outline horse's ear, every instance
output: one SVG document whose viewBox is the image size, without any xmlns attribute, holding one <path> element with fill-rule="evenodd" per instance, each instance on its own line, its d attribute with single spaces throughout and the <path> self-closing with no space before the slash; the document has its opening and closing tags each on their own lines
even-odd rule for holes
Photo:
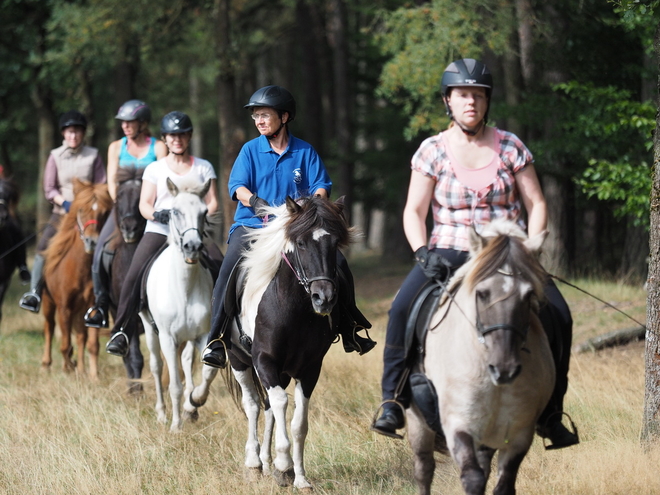
<svg viewBox="0 0 660 495">
<path fill-rule="evenodd" d="M 286 205 L 287 209 L 290 214 L 294 214 L 300 211 L 301 207 L 289 196 L 287 196 L 286 201 Z"/>
<path fill-rule="evenodd" d="M 341 211 L 343 212 L 345 205 L 344 203 L 345 199 L 345 195 L 343 195 L 337 199 L 334 203 L 340 210 Z"/>
<path fill-rule="evenodd" d="M 545 230 L 524 241 L 524 245 L 529 252 L 535 255 L 541 254 L 540 253 L 542 245 L 547 237 L 549 233 L 547 230 Z"/>
<path fill-rule="evenodd" d="M 479 252 L 485 247 L 487 243 L 486 238 L 478 234 L 475 229 L 474 226 L 470 226 L 468 230 L 469 233 L 470 251 L 473 255 Z"/>
<path fill-rule="evenodd" d="M 204 185 L 202 189 L 199 194 L 200 198 L 204 199 L 210 189 L 211 185 L 212 179 L 208 179 Z"/>
<path fill-rule="evenodd" d="M 166 180 L 167 186 L 170 193 L 175 198 L 178 194 L 179 190 L 175 183 L 168 177 Z"/>
</svg>

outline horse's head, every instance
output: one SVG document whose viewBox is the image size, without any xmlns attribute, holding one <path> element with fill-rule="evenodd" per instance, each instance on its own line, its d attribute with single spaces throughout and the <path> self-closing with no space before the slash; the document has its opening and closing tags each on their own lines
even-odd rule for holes
<svg viewBox="0 0 660 495">
<path fill-rule="evenodd" d="M 538 323 L 537 316 L 539 300 L 543 297 L 543 284 L 546 275 L 537 258 L 542 243 L 547 233 L 540 234 L 531 239 L 526 239 L 517 232 L 497 230 L 497 225 L 495 230 L 487 233 L 488 237 L 478 235 L 475 231 L 471 231 L 471 255 L 470 268 L 465 277 L 464 283 L 474 300 L 476 329 L 478 338 L 483 345 L 490 377 L 495 386 L 510 383 L 520 374 L 522 368 L 521 352 L 526 350 L 525 345 L 530 325 Z"/>
<path fill-rule="evenodd" d="M 106 184 L 92 184 L 74 178 L 74 198 L 67 216 L 75 219 L 79 235 L 84 244 L 85 252 L 89 254 L 93 253 L 95 249 L 100 231 L 106 220 L 112 206 L 112 202 Z M 61 228 L 65 228 L 64 222 Z"/>
<path fill-rule="evenodd" d="M 5 224 L 14 213 L 15 208 L 18 201 L 18 190 L 15 184 L 12 180 L 0 179 L 0 229 L 4 228 Z"/>
<path fill-rule="evenodd" d="M 202 187 L 180 189 L 173 181 L 168 178 L 167 183 L 168 188 L 173 197 L 169 226 L 170 226 L 170 235 L 169 242 L 176 245 L 182 253 L 186 263 L 193 264 L 198 262 L 203 245 L 203 236 L 208 209 L 204 199 L 210 188 L 212 181 L 208 180 Z"/>
<path fill-rule="evenodd" d="M 286 199 L 286 207 L 290 217 L 285 229 L 286 245 L 284 252 L 290 259 L 299 281 L 310 295 L 314 312 L 323 315 L 329 315 L 337 301 L 337 278 L 336 269 L 337 249 L 349 243 L 351 233 L 343 213 L 343 197 L 334 202 L 315 196 L 303 200 L 300 205 L 290 198 Z"/>
<path fill-rule="evenodd" d="M 125 242 L 130 244 L 139 241 L 145 229 L 146 221 L 139 212 L 139 203 L 141 190 L 143 169 L 132 167 L 121 167 L 117 173 L 116 221 L 118 227 Z"/>
</svg>

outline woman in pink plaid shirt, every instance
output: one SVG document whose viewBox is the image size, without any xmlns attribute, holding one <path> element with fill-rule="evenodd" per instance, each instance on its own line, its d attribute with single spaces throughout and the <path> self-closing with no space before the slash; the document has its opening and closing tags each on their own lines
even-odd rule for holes
<svg viewBox="0 0 660 495">
<path fill-rule="evenodd" d="M 493 84 L 491 73 L 484 64 L 474 59 L 462 59 L 449 64 L 442 77 L 442 97 L 452 123 L 447 130 L 425 140 L 412 158 L 409 190 L 403 217 L 404 229 L 417 263 L 405 280 L 391 307 L 387 329 L 382 382 L 383 401 L 394 399 L 405 407 L 409 406 L 410 399 L 408 387 L 402 387 L 403 393 L 395 394 L 406 369 L 404 342 L 408 310 L 418 292 L 430 278 L 445 280 L 467 260 L 469 247 L 468 234 L 470 226 L 480 227 L 497 218 L 505 218 L 525 225 L 521 215 L 523 206 L 527 214 L 527 230 L 530 237 L 545 230 L 547 226 L 547 206 L 534 168 L 532 154 L 515 134 L 487 126 L 488 113 Z M 578 444 L 577 433 L 570 432 L 562 423 L 563 398 L 567 388 L 567 378 L 572 336 L 572 320 L 569 307 L 549 277 L 545 290 L 548 301 L 541 310 L 540 318 L 549 337 L 557 372 L 557 380 L 552 399 L 540 419 L 537 428 L 539 434 L 551 440 L 553 449 Z M 395 431 L 404 427 L 403 410 L 392 402 L 384 402 L 382 414 L 372 426 L 373 430 L 388 436 L 402 438 Z M 432 209 L 434 224 L 428 243 L 426 221 L 430 205 Z"/>
</svg>

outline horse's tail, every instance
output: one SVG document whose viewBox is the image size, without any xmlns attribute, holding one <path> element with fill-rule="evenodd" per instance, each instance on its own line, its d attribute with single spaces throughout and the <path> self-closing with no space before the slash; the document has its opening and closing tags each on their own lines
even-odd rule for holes
<svg viewBox="0 0 660 495">
<path fill-rule="evenodd" d="M 222 375 L 230 395 L 236 406 L 243 412 L 243 408 L 241 403 L 242 397 L 242 390 L 231 369 L 230 365 L 224 368 Z M 261 404 L 264 409 L 268 409 L 270 406 L 268 400 L 267 394 L 262 384 L 254 367 L 251 367 L 253 381 Z"/>
</svg>

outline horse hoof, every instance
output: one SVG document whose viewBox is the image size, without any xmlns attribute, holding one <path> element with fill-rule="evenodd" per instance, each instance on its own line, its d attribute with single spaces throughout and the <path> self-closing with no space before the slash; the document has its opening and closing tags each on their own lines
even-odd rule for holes
<svg viewBox="0 0 660 495">
<path fill-rule="evenodd" d="M 191 412 L 184 410 L 183 414 L 184 418 L 184 420 L 187 420 L 191 422 L 196 422 L 199 418 L 199 414 L 197 409 L 195 409 L 195 410 Z"/>
<path fill-rule="evenodd" d="M 141 383 L 131 383 L 128 388 L 128 395 L 134 397 L 138 397 L 142 395 L 143 391 L 143 387 Z"/>
<path fill-rule="evenodd" d="M 248 482 L 255 482 L 261 479 L 261 478 L 263 474 L 261 468 L 246 468 L 245 471 L 245 480 Z"/>
<path fill-rule="evenodd" d="M 282 487 L 286 487 L 291 486 L 293 482 L 295 477 L 293 467 L 285 472 L 280 471 L 276 469 L 274 469 L 272 474 L 277 484 Z"/>
</svg>

